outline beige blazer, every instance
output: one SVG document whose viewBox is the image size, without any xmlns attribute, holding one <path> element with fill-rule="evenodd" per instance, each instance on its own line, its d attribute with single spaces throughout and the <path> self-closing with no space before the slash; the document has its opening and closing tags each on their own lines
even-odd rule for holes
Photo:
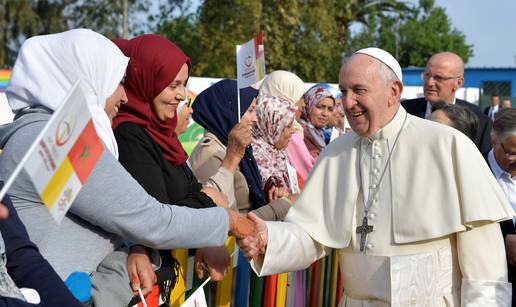
<svg viewBox="0 0 516 307">
<path fill-rule="evenodd" d="M 202 138 L 194 149 L 189 159 L 193 172 L 197 179 L 202 183 L 208 182 L 219 170 L 226 153 L 226 147 L 217 138 L 213 133 L 206 132 L 204 137 Z M 246 179 L 238 168 L 233 177 L 234 193 L 234 197 L 237 205 L 232 208 L 237 209 L 241 212 L 246 213 L 250 211 L 252 207 L 249 197 L 249 188 Z M 262 219 L 272 221 L 283 220 L 292 203 L 286 198 L 280 198 L 265 205 L 253 211 L 256 214 Z M 216 182 L 216 185 L 224 186 L 229 183 Z"/>
</svg>

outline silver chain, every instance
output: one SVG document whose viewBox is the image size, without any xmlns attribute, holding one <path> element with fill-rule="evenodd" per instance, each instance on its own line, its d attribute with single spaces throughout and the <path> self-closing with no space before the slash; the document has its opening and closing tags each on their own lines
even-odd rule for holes
<svg viewBox="0 0 516 307">
<path fill-rule="evenodd" d="M 403 123 L 401 127 L 396 136 L 395 140 L 391 149 L 388 157 L 387 162 L 382 172 L 379 180 L 376 187 L 371 196 L 371 189 L 369 189 L 369 198 L 367 204 L 364 200 L 365 213 L 366 217 L 372 205 L 373 200 L 376 196 L 380 188 L 380 185 L 383 179 L 387 169 L 389 166 L 391 160 L 392 154 L 397 144 L 400 135 L 407 121 L 408 113 L 406 113 Z M 362 148 L 362 143 L 363 139 L 361 139 L 359 146 L 359 177 L 362 182 L 362 173 L 360 165 L 362 154 L 361 156 Z M 365 196 L 363 192 L 363 187 L 361 187 L 362 192 L 363 196 Z"/>
</svg>

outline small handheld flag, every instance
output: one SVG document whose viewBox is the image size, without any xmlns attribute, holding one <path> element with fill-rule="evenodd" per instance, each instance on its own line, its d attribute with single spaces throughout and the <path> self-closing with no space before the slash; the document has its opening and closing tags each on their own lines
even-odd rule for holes
<svg viewBox="0 0 516 307">
<path fill-rule="evenodd" d="M 3 198 L 21 170 L 25 170 L 32 181 L 42 201 L 59 224 L 75 198 L 86 181 L 105 148 L 97 134 L 85 98 L 78 80 L 67 95 L 23 158 L 0 192 L 0 199 Z"/>
<path fill-rule="evenodd" d="M 237 64 L 237 92 L 238 116 L 239 122 L 241 113 L 240 106 L 240 94 L 239 92 L 240 88 L 244 88 L 253 85 L 265 77 L 265 62 L 263 40 L 263 32 L 259 32 L 256 37 L 244 44 L 236 46 Z"/>
<path fill-rule="evenodd" d="M 237 79 L 239 88 L 244 88 L 255 84 L 265 76 L 265 63 L 263 41 L 263 32 L 259 32 L 256 37 L 242 45 L 237 45 L 236 49 L 237 51 Z"/>
</svg>

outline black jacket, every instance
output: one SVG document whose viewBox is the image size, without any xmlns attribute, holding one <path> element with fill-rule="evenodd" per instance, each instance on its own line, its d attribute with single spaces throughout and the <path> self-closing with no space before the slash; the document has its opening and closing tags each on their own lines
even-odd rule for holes
<svg viewBox="0 0 516 307">
<path fill-rule="evenodd" d="M 119 150 L 119 161 L 124 167 L 148 193 L 162 203 L 198 208 L 214 207 L 215 205 L 210 197 L 201 192 L 202 186 L 194 176 L 186 162 L 180 165 L 174 165 L 166 160 L 159 146 L 147 133 L 144 128 L 133 123 L 129 122 L 124 122 L 114 130 Z"/>
<path fill-rule="evenodd" d="M 479 126 L 477 131 L 477 135 L 475 140 L 475 144 L 482 154 L 485 157 L 492 147 L 491 143 L 490 136 L 492 125 L 492 121 L 483 113 L 479 107 L 464 100 L 456 99 L 456 104 L 463 107 L 467 108 L 473 111 L 477 116 L 479 120 Z M 425 118 L 426 107 L 427 103 L 425 98 L 419 98 L 415 99 L 406 100 L 402 101 L 402 105 L 408 113 L 417 116 L 421 118 Z"/>
</svg>

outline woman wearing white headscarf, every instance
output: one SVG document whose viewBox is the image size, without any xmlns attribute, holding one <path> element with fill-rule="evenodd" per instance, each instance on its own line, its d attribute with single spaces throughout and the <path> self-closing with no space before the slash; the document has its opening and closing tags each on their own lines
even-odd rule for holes
<svg viewBox="0 0 516 307">
<path fill-rule="evenodd" d="M 121 245 L 123 239 L 158 249 L 193 248 L 207 246 L 219 246 L 224 244 L 229 230 L 234 230 L 234 219 L 228 219 L 229 211 L 223 208 L 213 208 L 196 210 L 159 203 L 147 193 L 125 170 L 116 159 L 117 148 L 106 112 L 112 117 L 117 111 L 117 105 L 124 103 L 125 93 L 119 85 L 123 77 L 129 59 L 108 38 L 89 30 L 79 29 L 61 33 L 30 38 L 22 46 L 7 91 L 8 102 L 15 113 L 15 122 L 0 127 L 0 146 L 3 150 L 0 160 L 0 180 L 8 178 L 76 80 L 81 79 L 84 92 L 97 132 L 108 150 L 103 152 L 89 177 L 60 225 L 56 224 L 41 201 L 32 183 L 25 172 L 21 173 L 9 191 L 12 200 L 32 239 L 63 280 L 73 271 L 81 271 L 93 274 L 94 281 L 97 267 L 102 260 Z M 131 297 L 128 277 L 125 285 Z"/>
<path fill-rule="evenodd" d="M 303 97 L 305 90 L 304 82 L 296 75 L 290 72 L 281 70 L 277 70 L 267 75 L 260 87 L 259 91 L 259 95 L 267 95 L 279 97 L 287 100 L 294 105 L 298 107 L 296 114 L 296 119 L 294 122 L 294 126 L 297 132 L 293 134 L 288 146 L 287 151 L 289 161 L 298 173 L 298 176 L 304 181 L 307 177 L 309 172 L 315 163 L 315 159 L 311 155 L 306 146 L 303 139 L 303 127 L 298 123 L 305 105 Z"/>
</svg>

